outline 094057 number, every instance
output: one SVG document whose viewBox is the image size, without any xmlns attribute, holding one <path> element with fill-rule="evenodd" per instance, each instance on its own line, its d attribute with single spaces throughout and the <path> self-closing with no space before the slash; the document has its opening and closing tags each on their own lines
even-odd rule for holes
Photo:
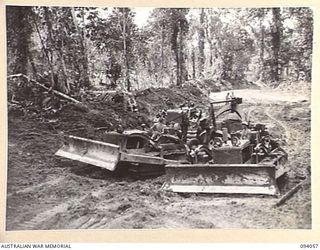
<svg viewBox="0 0 320 250">
<path fill-rule="evenodd" d="M 300 244 L 300 248 L 305 249 L 314 249 L 318 248 L 319 244 Z"/>
</svg>

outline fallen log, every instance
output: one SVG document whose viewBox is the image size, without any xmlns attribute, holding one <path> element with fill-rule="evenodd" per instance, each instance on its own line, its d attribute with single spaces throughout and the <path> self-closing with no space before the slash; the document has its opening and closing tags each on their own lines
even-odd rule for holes
<svg viewBox="0 0 320 250">
<path fill-rule="evenodd" d="M 48 91 L 51 89 L 38 82 L 29 78 L 29 77 L 21 73 L 18 74 L 16 74 L 8 76 L 7 78 L 12 78 L 21 77 L 25 79 L 29 82 L 33 83 L 38 86 Z M 81 102 L 63 93 L 56 90 L 52 90 L 52 92 L 58 96 L 62 97 L 63 98 L 72 102 L 80 104 Z"/>
<path fill-rule="evenodd" d="M 290 198 L 304 185 L 310 181 L 309 177 L 308 179 L 307 177 L 306 179 L 295 186 L 291 189 L 278 200 L 275 205 L 276 207 L 280 206 L 286 201 Z"/>
<path fill-rule="evenodd" d="M 76 108 L 76 109 L 85 113 L 88 113 L 92 115 L 96 115 L 99 118 L 104 120 L 105 122 L 105 116 L 98 111 L 93 109 L 89 106 L 67 95 L 56 90 L 53 90 L 36 81 L 31 79 L 27 76 L 21 73 L 18 74 L 10 75 L 6 78 L 10 78 L 21 77 L 34 84 L 38 86 L 47 91 L 51 91 L 58 96 L 63 98 L 72 102 L 72 103 L 68 104 Z M 109 125 L 112 126 L 112 125 L 113 124 Z"/>
<path fill-rule="evenodd" d="M 106 130 L 111 129 L 108 127 L 99 127 L 94 129 L 97 131 L 104 130 Z"/>
</svg>

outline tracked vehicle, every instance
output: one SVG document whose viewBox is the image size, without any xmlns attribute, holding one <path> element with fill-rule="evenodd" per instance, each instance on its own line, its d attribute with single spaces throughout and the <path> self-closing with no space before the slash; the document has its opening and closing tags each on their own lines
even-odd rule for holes
<svg viewBox="0 0 320 250">
<path fill-rule="evenodd" d="M 175 192 L 184 193 L 231 193 L 256 194 L 279 195 L 277 180 L 286 173 L 288 169 L 286 165 L 287 159 L 287 154 L 270 136 L 266 131 L 264 124 L 246 124 L 244 129 L 242 115 L 238 105 L 242 103 L 242 98 L 232 98 L 229 100 L 223 100 L 211 102 L 210 107 L 210 113 L 211 125 L 206 128 L 197 138 L 199 142 L 190 152 L 191 159 L 190 163 L 166 164 L 166 181 L 163 186 L 163 189 Z M 225 113 L 229 113 L 233 114 L 229 118 L 218 121 L 218 118 Z M 219 104 L 226 104 L 216 112 L 213 106 Z M 241 132 L 241 130 L 246 130 L 245 136 Z"/>
<path fill-rule="evenodd" d="M 56 155 L 89 164 L 104 168 L 110 171 L 127 171 L 135 173 L 140 176 L 144 176 L 159 175 L 164 173 L 164 166 L 167 164 L 187 161 L 187 150 L 184 143 L 176 137 L 168 135 L 162 135 L 155 140 L 152 140 L 146 131 L 138 130 L 129 130 L 122 133 L 114 132 L 107 132 L 104 137 L 104 141 L 98 141 L 70 135 L 66 136 L 62 147 L 56 153 Z"/>
<path fill-rule="evenodd" d="M 277 181 L 287 170 L 285 163 L 287 160 L 287 154 L 278 148 L 276 148 L 269 152 L 253 152 L 253 146 L 249 140 L 240 140 L 237 145 L 232 145 L 231 140 L 224 144 L 211 150 L 200 146 L 199 150 L 194 154 L 199 154 L 198 158 L 205 158 L 209 160 L 205 163 L 186 164 L 182 163 L 174 164 L 170 163 L 165 166 L 166 170 L 166 181 L 162 188 L 174 192 L 201 193 L 236 193 L 259 194 L 278 195 L 279 191 L 277 187 Z"/>
</svg>

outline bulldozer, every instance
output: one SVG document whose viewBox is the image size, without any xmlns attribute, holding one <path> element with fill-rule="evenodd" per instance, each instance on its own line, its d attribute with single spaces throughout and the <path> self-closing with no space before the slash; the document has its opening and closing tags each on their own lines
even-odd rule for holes
<svg viewBox="0 0 320 250">
<path fill-rule="evenodd" d="M 140 130 L 117 131 L 105 132 L 104 141 L 98 141 L 71 135 L 65 136 L 62 147 L 54 154 L 58 156 L 100 167 L 110 171 L 119 173 L 124 172 L 130 172 L 140 176 L 152 176 L 164 174 L 164 166 L 171 163 L 183 162 L 187 162 L 187 149 L 182 141 L 173 136 L 164 134 L 156 138 L 156 140 L 152 140 L 147 131 Z"/>
<path fill-rule="evenodd" d="M 166 180 L 163 186 L 164 190 L 180 193 L 217 193 L 279 195 L 279 190 L 277 182 L 288 170 L 286 165 L 287 159 L 287 154 L 272 137 L 267 133 L 265 124 L 248 124 L 248 121 L 243 121 L 241 111 L 238 105 L 242 103 L 242 98 L 231 98 L 228 100 L 211 101 L 210 106 L 210 116 L 206 119 L 211 121 L 211 125 L 204 128 L 202 132 L 198 132 L 196 138 L 192 139 L 194 143 L 189 154 L 191 161 L 187 163 L 169 164 L 165 165 L 166 171 Z M 227 113 L 232 114 L 219 122 L 218 118 Z M 215 112 L 214 105 L 225 104 Z M 240 133 L 244 130 L 246 131 L 245 135 Z"/>
<path fill-rule="evenodd" d="M 285 163 L 287 160 L 287 154 L 281 150 L 276 148 L 268 153 L 257 153 L 252 151 L 253 149 L 248 140 L 241 140 L 238 145 L 232 145 L 232 141 L 227 141 L 222 145 L 210 151 L 205 148 L 200 149 L 194 154 L 205 154 L 208 161 L 204 163 L 185 164 L 183 163 L 165 165 L 166 171 L 166 181 L 163 186 L 163 190 L 168 190 L 180 193 L 227 193 L 256 194 L 279 195 L 279 190 L 277 184 L 277 180 L 286 173 Z"/>
</svg>

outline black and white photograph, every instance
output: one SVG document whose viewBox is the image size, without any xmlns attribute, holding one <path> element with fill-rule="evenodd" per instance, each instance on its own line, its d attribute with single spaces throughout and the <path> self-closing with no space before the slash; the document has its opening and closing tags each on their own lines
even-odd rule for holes
<svg viewBox="0 0 320 250">
<path fill-rule="evenodd" d="M 311 149 L 311 96 L 314 20 L 314 12 L 312 7 L 181 8 L 40 6 L 5 5 L 6 36 L 7 146 L 5 231 L 42 230 L 131 229 L 307 229 L 312 230 Z"/>
</svg>

